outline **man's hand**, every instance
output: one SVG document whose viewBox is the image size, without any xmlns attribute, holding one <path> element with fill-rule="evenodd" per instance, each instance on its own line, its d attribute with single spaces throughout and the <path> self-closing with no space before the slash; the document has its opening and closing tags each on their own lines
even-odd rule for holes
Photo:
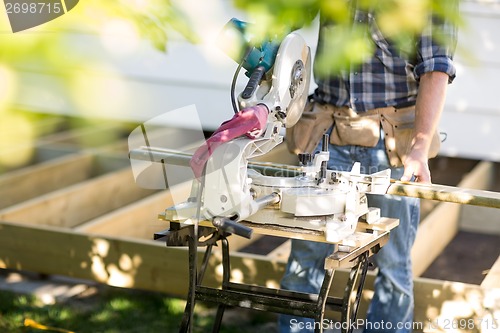
<svg viewBox="0 0 500 333">
<path fill-rule="evenodd" d="M 417 150 L 412 150 L 405 160 L 404 165 L 404 173 L 402 177 L 401 176 L 401 181 L 413 181 L 421 183 L 431 183 L 431 178 L 430 171 L 428 166 L 428 162 L 427 155 L 422 153 Z"/>
</svg>

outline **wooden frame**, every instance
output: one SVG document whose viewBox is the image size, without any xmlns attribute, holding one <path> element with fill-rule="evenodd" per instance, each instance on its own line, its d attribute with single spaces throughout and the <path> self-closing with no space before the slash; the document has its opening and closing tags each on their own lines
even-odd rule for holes
<svg viewBox="0 0 500 333">
<path fill-rule="evenodd" d="M 82 278 L 120 287 L 153 290 L 179 297 L 187 297 L 187 248 L 166 248 L 163 243 L 151 240 L 153 233 L 167 227 L 156 216 L 171 203 L 171 192 L 188 193 L 190 184 L 180 184 L 166 191 L 144 190 L 135 185 L 126 154 L 102 149 L 87 150 L 75 149 L 70 154 L 65 150 L 51 159 L 0 175 L 0 267 Z M 454 304 L 462 310 L 468 307 L 468 315 L 479 320 L 490 312 L 479 312 L 486 309 L 490 300 L 499 300 L 499 284 L 500 258 L 493 266 L 481 285 L 476 285 L 419 278 L 421 274 L 454 236 L 464 223 L 460 221 L 460 205 L 440 203 L 421 223 L 412 253 L 415 273 L 416 321 L 425 322 L 430 330 L 433 322 L 446 318 L 459 318 Z M 235 236 L 229 238 L 232 251 L 232 280 L 251 284 L 256 284 L 277 288 L 285 266 L 289 242 L 285 243 L 267 255 L 255 255 L 237 251 L 255 240 L 245 240 Z M 466 176 L 459 186 L 471 188 L 486 189 L 494 169 L 492 163 L 482 162 Z M 210 261 L 208 283 L 215 286 L 221 281 L 220 254 L 216 251 Z M 375 273 L 370 272 L 360 312 L 364 314 L 372 292 Z M 293 163 L 293 159 L 283 146 L 273 152 L 273 159 L 282 163 Z M 347 278 L 347 272 L 339 271 L 330 294 L 337 295 L 341 293 L 342 280 Z M 173 135 L 183 135 L 180 130 Z"/>
</svg>

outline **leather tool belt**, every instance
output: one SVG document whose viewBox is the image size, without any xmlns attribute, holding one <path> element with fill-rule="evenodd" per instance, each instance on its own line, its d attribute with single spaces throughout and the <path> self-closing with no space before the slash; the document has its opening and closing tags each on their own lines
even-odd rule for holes
<svg viewBox="0 0 500 333">
<path fill-rule="evenodd" d="M 293 153 L 307 152 L 312 153 L 324 134 L 331 128 L 330 143 L 337 145 L 355 145 L 367 147 L 375 147 L 380 139 L 381 126 L 383 130 L 386 150 L 391 166 L 396 167 L 402 166 L 405 159 L 411 148 L 414 135 L 415 105 L 401 108 L 391 107 L 378 108 L 358 113 L 347 107 L 337 107 L 332 105 L 317 103 L 311 100 L 307 104 L 300 120 L 292 127 L 287 129 L 286 140 L 288 149 Z M 432 142 L 428 157 L 433 158 L 438 154 L 440 146 L 439 133 L 435 132 L 433 136 Z"/>
</svg>

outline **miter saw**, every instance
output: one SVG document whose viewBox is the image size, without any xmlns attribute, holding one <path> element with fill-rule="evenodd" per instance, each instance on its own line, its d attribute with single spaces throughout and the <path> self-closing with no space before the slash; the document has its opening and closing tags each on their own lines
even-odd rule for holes
<svg viewBox="0 0 500 333">
<path fill-rule="evenodd" d="M 281 40 L 277 39 L 256 43 L 246 33 L 248 27 L 246 23 L 232 19 L 223 31 L 223 40 L 239 47 L 240 51 L 231 54 L 239 64 L 235 77 L 241 68 L 245 68 L 248 81 L 236 99 L 234 93 L 236 79 L 233 79 L 232 92 L 234 116 L 219 127 L 193 154 L 162 148 L 163 140 L 157 141 L 160 147 L 155 147 L 152 133 L 148 133 L 146 122 L 137 128 L 129 138 L 130 158 L 136 181 L 159 186 L 147 188 L 170 188 L 175 203 L 158 216 L 169 223 L 169 228 L 155 233 L 154 238 L 165 240 L 167 246 L 188 246 L 189 276 L 189 290 L 180 332 L 189 332 L 193 321 L 195 303 L 199 300 L 219 303 L 212 332 L 219 331 L 225 306 L 235 306 L 312 318 L 317 322 L 323 322 L 326 306 L 341 313 L 342 322 L 351 322 L 356 316 L 369 263 L 368 258 L 379 250 L 389 240 L 389 232 L 399 224 L 397 219 L 381 218 L 379 210 L 368 207 L 366 193 L 385 193 L 390 184 L 390 169 L 370 175 L 361 174 L 359 162 L 354 164 L 350 172 L 327 170 L 329 136 L 323 136 L 322 150 L 315 153 L 299 155 L 300 166 L 287 166 L 292 174 L 269 174 L 269 170 L 285 166 L 261 164 L 251 159 L 267 153 L 283 142 L 285 129 L 294 126 L 300 118 L 308 99 L 311 76 L 311 54 L 306 42 L 298 33 L 292 32 Z M 325 275 L 319 293 L 315 296 L 297 292 L 280 290 L 262 285 L 231 282 L 230 254 L 228 237 L 232 234 L 250 238 L 253 231 L 266 235 L 333 243 L 335 250 L 325 260 Z M 213 247 L 221 245 L 222 288 L 213 288 L 203 285 L 203 278 L 209 264 Z M 342 298 L 328 295 L 337 268 L 351 268 Z M 179 199 L 174 188 L 175 184 L 184 183 L 186 179 L 173 172 L 178 166 L 189 173 L 190 193 Z M 197 255 L 199 246 L 205 246 L 206 250 L 200 266 Z M 364 218 L 362 226 L 357 222 Z"/>
<path fill-rule="evenodd" d="M 170 188 L 173 196 L 175 184 L 187 180 L 174 173 L 167 176 L 168 170 L 179 167 L 187 169 L 191 183 L 190 193 L 160 214 L 160 218 L 170 222 L 168 229 L 155 233 L 155 239 L 165 239 L 167 246 L 189 246 L 189 291 L 180 332 L 188 332 L 193 322 L 195 304 L 197 300 L 219 303 L 212 332 L 219 331 L 225 306 L 241 307 L 312 318 L 318 323 L 323 323 L 326 306 L 341 313 L 341 323 L 350 323 L 355 320 L 369 263 L 368 258 L 388 242 L 390 231 L 398 225 L 398 219 L 380 217 L 379 209 L 368 207 L 366 193 L 404 195 L 444 201 L 500 207 L 500 195 L 480 193 L 454 188 L 423 184 L 405 183 L 390 181 L 390 169 L 369 175 L 361 174 L 359 163 L 355 163 L 349 172 L 327 170 L 329 136 L 323 136 L 322 151 L 299 155 L 300 166 L 258 163 L 253 158 L 268 153 L 283 141 L 284 129 L 295 125 L 300 118 L 308 97 L 311 74 L 311 60 L 310 51 L 303 38 L 297 33 L 291 33 L 282 40 L 273 39 L 262 43 L 254 43 L 247 33 L 247 23 L 232 19 L 223 31 L 223 40 L 239 47 L 232 57 L 240 64 L 234 78 L 241 68 L 245 68 L 248 81 L 236 100 L 234 95 L 235 79 L 232 86 L 234 117 L 225 123 L 193 154 L 153 146 L 145 124 L 137 128 L 129 138 L 130 156 L 136 181 L 159 186 L 150 188 Z M 272 288 L 261 285 L 231 282 L 231 269 L 228 236 L 234 234 L 250 238 L 253 230 L 261 233 L 299 239 L 335 243 L 334 252 L 325 259 L 325 274 L 319 293 L 314 295 Z M 221 289 L 203 286 L 203 276 L 209 266 L 212 248 L 220 243 L 222 252 L 222 274 Z M 329 295 L 334 271 L 339 268 L 351 268 L 342 298 Z M 197 256 L 199 246 L 206 246 L 205 254 L 200 266 Z M 293 176 L 269 175 L 268 170 L 291 172 Z M 164 178 L 143 177 L 148 169 Z M 342 327 L 342 332 L 352 332 L 352 325 L 349 329 Z M 322 324 L 315 331 L 324 331 Z"/>
<path fill-rule="evenodd" d="M 327 136 L 324 137 L 323 150 L 313 154 L 300 154 L 300 175 L 295 177 L 266 176 L 248 167 L 248 160 L 267 153 L 283 141 L 284 129 L 293 126 L 299 120 L 308 98 L 311 75 L 311 57 L 310 50 L 305 41 L 298 33 L 291 32 L 279 44 L 274 41 L 264 43 L 259 46 L 246 46 L 245 56 L 241 61 L 249 79 L 238 99 L 235 117 L 222 125 L 206 143 L 196 151 L 190 163 L 197 177 L 193 182 L 191 194 L 187 201 L 168 208 L 164 214 L 167 221 L 210 221 L 214 226 L 227 232 L 250 238 L 253 230 L 239 223 L 245 219 L 255 223 L 270 223 L 292 227 L 306 228 L 323 231 L 327 242 L 338 242 L 354 233 L 359 219 L 363 218 L 369 223 L 377 221 L 380 216 L 378 209 L 368 207 L 365 193 L 375 193 L 384 194 L 390 184 L 390 169 L 370 175 L 361 174 L 359 163 L 355 164 L 350 172 L 331 171 L 326 168 L 329 157 Z M 233 19 L 223 31 L 231 40 L 245 29 L 244 23 Z M 273 211 L 274 218 L 269 219 L 269 210 Z"/>
</svg>

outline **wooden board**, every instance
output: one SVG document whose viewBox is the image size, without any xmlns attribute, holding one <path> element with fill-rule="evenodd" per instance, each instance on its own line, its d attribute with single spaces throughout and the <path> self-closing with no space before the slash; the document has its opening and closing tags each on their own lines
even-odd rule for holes
<svg viewBox="0 0 500 333">
<path fill-rule="evenodd" d="M 136 186 L 130 169 L 126 168 L 85 181 L 9 207 L 0 211 L 0 221 L 13 221 L 17 223 L 39 225 L 49 225 L 65 227 L 72 227 L 127 204 L 152 193 L 152 190 L 145 190 Z"/>
<path fill-rule="evenodd" d="M 180 297 L 186 297 L 188 283 L 187 248 L 166 247 L 162 242 L 107 236 L 91 235 L 57 227 L 27 226 L 14 223 L 0 222 L 0 268 L 8 268 L 32 271 L 49 274 L 58 274 L 96 281 L 114 286 L 158 291 Z M 232 257 L 232 271 L 236 282 L 277 286 L 284 267 L 264 257 L 255 255 L 239 256 Z M 221 279 L 220 265 L 221 261 L 220 255 L 215 254 L 211 260 L 210 274 L 206 274 L 206 284 L 216 286 Z"/>
<path fill-rule="evenodd" d="M 73 230 L 83 233 L 98 235 L 125 237 L 129 237 L 138 239 L 151 240 L 154 233 L 167 227 L 166 223 L 157 218 L 158 213 L 165 209 L 172 201 L 169 191 L 162 191 L 155 194 L 151 195 L 105 214 L 99 216 L 86 223 L 76 226 Z"/>
<path fill-rule="evenodd" d="M 39 164 L 5 174 L 0 176 L 0 201 L 18 188 L 19 192 L 12 196 L 15 200 L 0 210 L 0 267 L 33 271 L 49 274 L 57 274 L 92 280 L 120 287 L 145 289 L 162 292 L 179 297 L 187 297 L 187 248 L 166 248 L 162 242 L 151 241 L 152 233 L 168 227 L 156 216 L 171 204 L 170 191 L 154 192 L 142 190 L 134 183 L 125 153 L 127 146 L 123 141 L 112 142 L 91 152 L 82 151 L 70 138 L 67 142 L 61 134 L 45 141 L 42 149 L 57 152 L 48 159 L 38 160 Z M 463 309 L 476 318 L 487 315 L 485 309 L 493 303 L 493 309 L 497 311 L 498 294 L 488 288 L 497 288 L 498 260 L 480 286 L 415 278 L 416 320 L 425 321 L 446 318 L 459 318 Z M 232 254 L 232 277 L 234 282 L 241 282 L 277 288 L 284 270 L 289 250 L 289 241 L 266 256 L 238 252 L 239 249 L 255 241 L 233 236 L 229 238 Z M 434 213 L 433 222 L 424 221 L 419 231 L 420 241 L 415 247 L 421 249 L 422 258 L 413 260 L 423 269 L 461 226 L 455 219 L 448 219 L 451 211 L 460 213 L 460 209 L 443 206 Z M 461 186 L 486 188 L 489 165 L 482 162 Z M 218 250 L 211 257 L 206 283 L 216 287 L 221 281 L 221 256 Z M 370 271 L 362 302 L 359 317 L 363 318 L 373 291 L 374 272 Z M 348 275 L 346 270 L 337 270 L 331 295 L 341 295 Z M 282 144 L 271 157 L 282 163 L 290 156 Z M 189 187 L 170 188 L 179 196 L 184 196 Z M 167 138 L 173 140 L 184 132 L 173 130 Z M 40 191 L 35 196 L 29 191 Z M 161 142 L 166 137 L 158 137 Z M 38 187 L 31 190 L 30 185 Z"/>
<path fill-rule="evenodd" d="M 34 198 L 55 190 L 80 182 L 88 178 L 91 172 L 92 158 L 92 154 L 71 154 L 65 156 L 16 170 L 0 176 L 0 209 L 8 207 L 26 200 Z"/>
<path fill-rule="evenodd" d="M 104 237 L 94 236 L 59 228 L 27 226 L 4 222 L 0 224 L 0 243 L 2 247 L 0 254 L 0 268 L 11 268 L 51 274 L 58 274 L 96 281 L 118 287 L 133 288 L 156 291 L 179 297 L 186 297 L 188 280 L 187 261 L 187 252 L 185 248 L 168 248 L 159 242 L 135 240 L 116 237 Z M 500 302 L 500 294 L 477 286 L 451 282 L 416 278 L 415 282 L 415 321 L 424 322 L 445 320 L 458 320 L 465 311 L 478 320 L 488 315 L 488 312 L 479 312 L 490 302 Z M 273 288 L 278 288 L 285 263 L 271 260 L 267 257 L 234 253 L 231 259 L 231 273 L 233 282 L 261 285 Z M 219 287 L 221 279 L 220 256 L 216 254 L 212 257 L 204 283 L 209 286 Z M 368 278 L 358 318 L 364 318 L 367 306 L 372 294 L 374 273 L 370 272 Z M 343 292 L 343 287 L 348 275 L 345 270 L 337 270 L 335 274 L 333 287 L 330 294 L 337 296 Z"/>
<path fill-rule="evenodd" d="M 123 122 L 113 122 L 102 120 L 95 120 L 80 118 L 79 121 L 74 120 L 74 126 L 72 129 L 44 136 L 37 140 L 37 144 L 42 146 L 63 147 L 65 146 L 73 148 L 78 147 L 81 149 L 96 148 L 100 148 L 112 142 L 125 138 L 130 130 L 131 125 Z"/>
</svg>

